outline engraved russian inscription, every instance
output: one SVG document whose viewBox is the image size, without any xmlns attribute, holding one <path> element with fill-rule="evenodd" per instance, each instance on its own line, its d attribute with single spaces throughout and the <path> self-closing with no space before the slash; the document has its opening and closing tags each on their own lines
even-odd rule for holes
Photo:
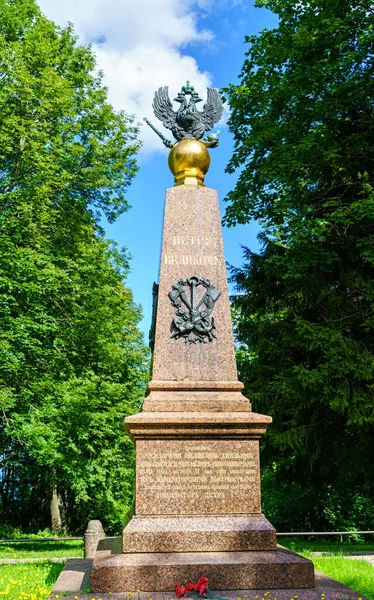
<svg viewBox="0 0 374 600">
<path fill-rule="evenodd" d="M 185 265 L 188 266 L 217 266 L 220 262 L 220 258 L 216 255 L 184 255 L 164 254 L 164 264 L 170 265 L 181 266 Z"/>
<path fill-rule="evenodd" d="M 213 236 L 199 235 L 192 235 L 178 234 L 173 236 L 173 246 L 181 246 L 179 245 L 187 246 L 200 246 L 202 247 L 210 245 L 214 242 Z"/>
<path fill-rule="evenodd" d="M 169 441 L 138 442 L 137 496 L 149 512 L 158 514 L 219 513 L 259 512 L 259 477 L 258 458 L 256 442 L 249 440 L 235 440 L 203 441 L 191 440 Z M 141 511 L 141 506 L 136 509 Z"/>
</svg>

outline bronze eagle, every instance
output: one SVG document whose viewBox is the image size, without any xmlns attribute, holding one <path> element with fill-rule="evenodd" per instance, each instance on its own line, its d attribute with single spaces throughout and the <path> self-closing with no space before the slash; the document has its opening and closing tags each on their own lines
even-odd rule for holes
<svg viewBox="0 0 374 600">
<path fill-rule="evenodd" d="M 166 128 L 171 130 L 173 135 L 177 141 L 185 139 L 201 139 L 206 132 L 211 130 L 216 122 L 218 122 L 222 116 L 223 110 L 223 104 L 217 88 L 207 88 L 207 100 L 203 107 L 203 111 L 199 111 L 196 105 L 202 100 L 188 80 L 174 100 L 181 105 L 178 111 L 174 111 L 172 103 L 169 97 L 168 86 L 160 87 L 155 93 L 153 104 L 154 115 L 161 121 Z M 206 145 L 211 146 L 218 145 L 218 134 L 211 134 L 206 141 Z M 165 139 L 163 135 L 146 119 L 144 119 L 163 140 L 165 145 L 172 147 L 172 143 Z"/>
</svg>

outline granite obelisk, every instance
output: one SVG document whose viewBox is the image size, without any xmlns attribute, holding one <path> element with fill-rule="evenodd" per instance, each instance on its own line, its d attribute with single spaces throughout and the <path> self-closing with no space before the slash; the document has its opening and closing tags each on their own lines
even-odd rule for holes
<svg viewBox="0 0 374 600">
<path fill-rule="evenodd" d="M 259 442 L 272 418 L 252 412 L 250 403 L 242 394 L 243 385 L 238 381 L 217 191 L 204 187 L 204 179 L 210 160 L 207 148 L 218 145 L 217 135 L 213 134 L 199 141 L 221 116 L 222 108 L 217 90 L 210 90 L 202 113 L 195 108 L 200 98 L 188 81 L 174 100 L 180 104 L 179 112 L 174 112 L 166 88 L 159 88 L 154 101 L 155 113 L 173 133 L 178 141 L 174 145 L 159 133 L 165 144 L 170 147 L 169 165 L 175 177 L 175 186 L 167 190 L 166 197 L 155 331 L 153 370 L 142 412 L 126 419 L 126 425 L 136 443 L 136 499 L 134 515 L 123 531 L 122 547 L 106 548 L 104 543 L 95 556 L 91 585 L 95 592 L 116 592 L 140 589 L 144 591 L 174 591 L 178 583 L 197 581 L 202 576 L 209 577 L 209 587 L 216 590 L 267 588 L 306 588 L 314 586 L 314 570 L 311 562 L 297 555 L 277 549 L 275 530 L 261 512 Z"/>
</svg>

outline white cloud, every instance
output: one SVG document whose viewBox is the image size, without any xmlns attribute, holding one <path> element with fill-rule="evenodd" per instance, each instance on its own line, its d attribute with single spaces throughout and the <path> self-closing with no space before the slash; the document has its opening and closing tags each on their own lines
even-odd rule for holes
<svg viewBox="0 0 374 600">
<path fill-rule="evenodd" d="M 139 121 L 147 117 L 172 140 L 171 132 L 165 131 L 152 113 L 152 101 L 154 92 L 160 85 L 169 85 L 171 99 L 175 96 L 186 79 L 190 80 L 201 94 L 212 82 L 211 73 L 201 72 L 194 58 L 184 53 L 183 48 L 190 42 L 205 44 L 210 43 L 214 36 L 209 30 L 199 27 L 198 11 L 208 6 L 208 0 L 104 0 L 38 0 L 40 6 L 45 15 L 64 27 L 70 20 L 83 45 L 92 42 L 97 58 L 98 68 L 104 71 L 104 83 L 108 86 L 110 102 L 117 108 L 136 115 Z M 148 126 L 143 125 L 141 137 L 144 144 L 144 151 L 148 152 L 163 149 L 161 142 Z"/>
</svg>

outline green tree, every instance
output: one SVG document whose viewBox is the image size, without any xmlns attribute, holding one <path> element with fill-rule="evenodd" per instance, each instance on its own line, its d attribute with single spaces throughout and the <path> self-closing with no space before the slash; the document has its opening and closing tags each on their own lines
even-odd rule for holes
<svg viewBox="0 0 374 600">
<path fill-rule="evenodd" d="M 99 517 L 113 529 L 117 529 L 132 498 L 133 446 L 123 430 L 123 417 L 139 410 L 147 371 L 147 351 L 137 326 L 141 313 L 123 283 L 129 268 L 127 253 L 106 240 L 100 227 L 102 214 L 111 222 L 129 207 L 124 194 L 136 172 L 137 130 L 132 119 L 123 112 L 115 112 L 107 100 L 107 93 L 99 75 L 94 74 L 95 58 L 90 48 L 78 45 L 71 28 L 60 29 L 43 16 L 34 0 L 0 0 L 0 293 L 0 451 L 1 455 L 0 478 L 2 520 L 16 525 L 44 527 L 50 525 L 50 501 L 55 500 L 52 518 L 73 530 L 84 528 L 88 518 Z"/>
<path fill-rule="evenodd" d="M 279 27 L 247 38 L 249 45 L 239 84 L 226 89 L 232 111 L 229 124 L 235 139 L 235 149 L 227 171 L 241 170 L 236 188 L 229 194 L 225 222 L 230 225 L 258 218 L 263 224 L 261 253 L 245 252 L 245 264 L 233 274 L 241 294 L 236 298 L 237 334 L 241 346 L 238 355 L 240 372 L 256 410 L 270 413 L 274 419 L 264 446 L 265 485 L 281 488 L 290 501 L 271 508 L 278 525 L 291 527 L 336 526 L 370 527 L 374 489 L 373 425 L 374 421 L 374 144 L 373 98 L 374 94 L 374 10 L 369 0 L 356 1 L 334 0 L 318 1 L 258 0 L 257 5 L 269 8 L 279 16 Z"/>
</svg>

